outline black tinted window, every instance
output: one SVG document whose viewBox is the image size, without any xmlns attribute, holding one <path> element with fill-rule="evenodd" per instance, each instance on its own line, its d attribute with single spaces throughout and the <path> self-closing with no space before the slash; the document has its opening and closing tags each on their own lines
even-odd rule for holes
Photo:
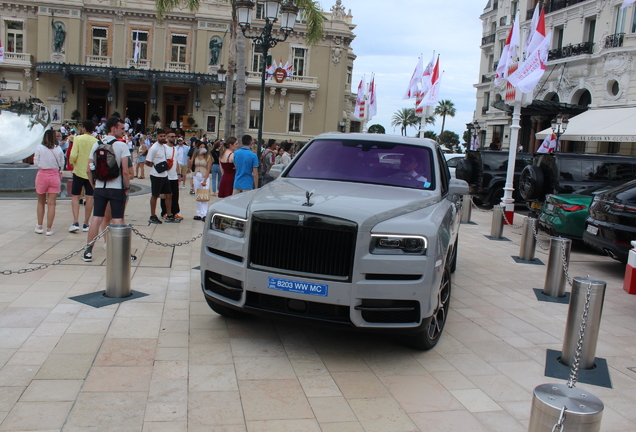
<svg viewBox="0 0 636 432">
<path fill-rule="evenodd" d="M 598 163 L 594 178 L 595 180 L 604 181 L 628 181 L 634 179 L 634 171 L 633 164 L 627 163 L 607 162 Z"/>
<path fill-rule="evenodd" d="M 483 168 L 486 170 L 507 170 L 508 162 L 508 153 L 482 153 L 481 157 L 482 157 Z"/>
</svg>

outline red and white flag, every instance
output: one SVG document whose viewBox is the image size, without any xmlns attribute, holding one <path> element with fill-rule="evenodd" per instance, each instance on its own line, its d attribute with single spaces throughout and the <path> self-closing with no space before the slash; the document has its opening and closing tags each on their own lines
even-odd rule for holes
<svg viewBox="0 0 636 432">
<path fill-rule="evenodd" d="M 277 65 L 275 59 L 272 59 L 272 61 L 271 65 L 267 68 L 266 73 L 266 82 L 272 81 L 271 80 L 277 68 Z"/>
<path fill-rule="evenodd" d="M 480 145 L 478 136 L 473 136 L 470 146 L 470 150 L 474 151 L 478 150 Z"/>
<path fill-rule="evenodd" d="M 508 77 L 508 82 L 512 85 L 516 87 L 524 93 L 529 93 L 533 91 L 542 77 L 546 69 L 549 49 L 552 34 L 550 31 L 539 46 L 534 50 L 517 70 Z"/>
<path fill-rule="evenodd" d="M 356 105 L 354 111 L 354 117 L 361 119 L 365 118 L 365 81 L 364 76 L 359 83 L 357 94 Z"/>
<path fill-rule="evenodd" d="M 416 97 L 417 93 L 418 93 L 419 89 L 418 85 L 421 85 L 422 81 L 423 69 L 423 65 L 422 58 L 420 57 L 417 65 L 409 83 L 407 90 L 402 100 L 410 99 Z"/>
<path fill-rule="evenodd" d="M 537 5 L 532 20 L 531 26 L 529 30 L 528 36 L 525 47 L 526 56 L 528 56 L 542 43 L 546 36 L 545 17 L 545 10 L 543 9 L 539 10 L 539 5 Z"/>
<path fill-rule="evenodd" d="M 369 97 L 368 114 L 368 118 L 369 120 L 377 114 L 377 105 L 376 90 L 374 80 L 374 76 L 369 87 Z"/>
<path fill-rule="evenodd" d="M 418 106 L 418 108 L 426 106 L 432 106 L 436 105 L 439 99 L 439 93 L 441 80 L 441 76 L 439 70 L 439 58 L 438 58 L 432 73 L 431 78 L 431 84 L 430 88 Z"/>
<path fill-rule="evenodd" d="M 137 63 L 138 63 L 140 52 L 139 31 L 138 33 L 137 31 L 136 36 L 134 51 L 134 62 Z"/>
<path fill-rule="evenodd" d="M 624 0 L 622 5 L 621 8 L 622 9 L 626 8 L 627 6 L 631 5 L 631 4 L 636 2 L 636 0 Z"/>
<path fill-rule="evenodd" d="M 550 135 L 546 136 L 540 147 L 537 151 L 537 153 L 554 153 L 556 149 L 557 152 L 558 151 L 557 146 L 557 139 L 554 133 Z"/>
<path fill-rule="evenodd" d="M 289 64 L 288 60 L 283 68 L 286 72 L 287 73 L 287 77 L 291 76 L 293 72 L 293 65 Z M 281 64 L 282 66 L 282 62 L 281 60 Z"/>
<path fill-rule="evenodd" d="M 0 41 L 0 62 L 4 62 L 4 48 L 3 48 L 1 40 Z"/>
<path fill-rule="evenodd" d="M 435 53 L 433 53 L 433 56 L 428 64 L 422 73 L 421 88 L 420 94 L 424 94 L 429 90 L 431 86 L 431 79 L 435 63 Z"/>
<path fill-rule="evenodd" d="M 514 23 L 509 33 L 504 47 L 501 54 L 495 76 L 495 84 L 498 84 L 502 80 L 508 78 L 508 68 L 513 62 L 513 58 L 516 54 L 516 49 L 519 45 L 520 36 L 519 35 L 519 12 L 517 12 Z"/>
</svg>

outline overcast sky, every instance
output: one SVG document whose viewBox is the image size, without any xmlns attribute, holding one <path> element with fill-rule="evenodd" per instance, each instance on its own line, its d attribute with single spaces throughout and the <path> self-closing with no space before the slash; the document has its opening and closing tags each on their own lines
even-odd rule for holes
<svg viewBox="0 0 636 432">
<path fill-rule="evenodd" d="M 434 50 L 440 55 L 440 70 L 445 71 L 441 82 L 440 99 L 450 99 L 458 110 L 455 118 L 447 117 L 445 129 L 454 131 L 461 137 L 466 128 L 465 124 L 472 121 L 476 105 L 476 90 L 473 86 L 479 79 L 480 44 L 482 35 L 482 23 L 479 18 L 488 0 L 402 0 L 398 1 L 376 0 L 342 0 L 343 7 L 352 11 L 356 37 L 352 45 L 357 58 L 354 63 L 352 91 L 356 91 L 361 78 L 364 74 L 368 83 L 372 73 L 375 73 L 378 102 L 378 114 L 368 124 L 382 124 L 389 134 L 399 134 L 401 130 L 390 127 L 393 114 L 399 109 L 414 106 L 414 100 L 402 100 L 409 81 L 420 55 L 424 55 L 424 66 L 429 62 Z M 324 9 L 328 12 L 336 0 L 320 0 Z M 439 134 L 442 122 L 440 117 L 434 126 L 427 126 Z M 413 136 L 417 130 L 409 127 L 408 135 Z"/>
</svg>

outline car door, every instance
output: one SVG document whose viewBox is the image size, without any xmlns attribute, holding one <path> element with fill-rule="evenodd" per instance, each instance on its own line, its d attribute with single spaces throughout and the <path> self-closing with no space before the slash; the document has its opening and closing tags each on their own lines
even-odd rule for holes
<svg viewBox="0 0 636 432">
<path fill-rule="evenodd" d="M 437 157 L 439 161 L 440 174 L 439 181 L 442 200 L 441 202 L 447 206 L 447 218 L 449 222 L 449 231 L 451 235 L 451 242 L 454 240 L 459 228 L 461 208 L 461 202 L 460 197 L 449 193 L 450 173 L 443 153 L 438 146 L 437 153 Z"/>
</svg>

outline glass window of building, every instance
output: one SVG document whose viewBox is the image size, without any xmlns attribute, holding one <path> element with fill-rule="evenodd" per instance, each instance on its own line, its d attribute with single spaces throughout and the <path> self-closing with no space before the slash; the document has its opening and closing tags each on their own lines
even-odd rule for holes
<svg viewBox="0 0 636 432">
<path fill-rule="evenodd" d="M 139 42 L 139 59 L 147 60 L 148 58 L 147 54 L 148 50 L 148 32 L 146 31 L 132 30 L 132 48 L 131 52 L 134 58 L 135 47 L 137 39 Z"/>
<path fill-rule="evenodd" d="M 171 62 L 186 63 L 187 37 L 187 35 L 172 34 L 171 39 Z"/>
<path fill-rule="evenodd" d="M 259 127 L 259 101 L 257 100 L 251 100 L 250 102 L 249 121 L 249 129 L 258 129 Z"/>
<path fill-rule="evenodd" d="M 302 48 L 292 47 L 293 59 L 293 67 L 294 69 L 293 74 L 299 76 L 305 76 L 307 71 L 306 68 L 306 64 L 307 48 Z"/>
<path fill-rule="evenodd" d="M 24 47 L 24 23 L 15 21 L 6 21 L 6 48 L 7 52 L 16 53 L 23 53 Z"/>
<path fill-rule="evenodd" d="M 615 34 L 620 34 L 625 32 L 626 13 L 626 9 L 619 7 L 617 9 L 616 17 L 615 30 Z"/>
<path fill-rule="evenodd" d="M 302 120 L 303 104 L 291 103 L 289 110 L 289 119 L 288 132 L 296 132 L 301 133 L 301 122 Z"/>
<path fill-rule="evenodd" d="M 104 57 L 108 56 L 108 28 L 94 27 L 92 29 L 92 56 L 100 56 Z"/>
<path fill-rule="evenodd" d="M 255 19 L 265 19 L 264 12 L 264 4 L 260 2 L 257 2 L 256 7 Z"/>
<path fill-rule="evenodd" d="M 253 47 L 252 61 L 251 70 L 254 72 L 262 72 L 263 68 L 263 55 L 262 55 L 260 47 L 259 47 L 255 45 Z"/>
</svg>

